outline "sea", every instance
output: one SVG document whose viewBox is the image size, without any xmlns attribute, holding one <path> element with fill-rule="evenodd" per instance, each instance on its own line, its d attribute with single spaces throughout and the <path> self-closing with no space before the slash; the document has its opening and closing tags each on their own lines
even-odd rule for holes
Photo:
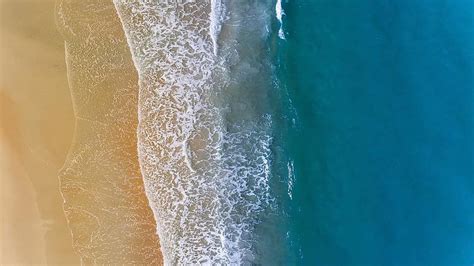
<svg viewBox="0 0 474 266">
<path fill-rule="evenodd" d="M 139 120 L 138 133 L 139 159 L 148 198 L 156 220 L 164 260 L 166 264 L 279 265 L 474 265 L 474 0 L 188 0 L 114 0 L 139 76 Z"/>
</svg>

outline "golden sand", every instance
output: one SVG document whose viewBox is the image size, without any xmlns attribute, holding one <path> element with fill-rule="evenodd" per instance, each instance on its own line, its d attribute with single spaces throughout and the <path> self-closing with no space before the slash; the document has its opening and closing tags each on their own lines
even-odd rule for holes
<svg viewBox="0 0 474 266">
<path fill-rule="evenodd" d="M 72 240 L 62 208 L 62 201 L 59 191 L 57 173 L 62 164 L 71 141 L 74 123 L 70 97 L 68 92 L 62 39 L 54 27 L 54 2 L 43 0 L 2 0 L 0 7 L 0 50 L 1 66 L 0 73 L 1 137 L 0 169 L 1 177 L 1 248 L 0 259 L 1 263 L 21 263 L 78 264 L 79 259 L 72 249 Z"/>
<path fill-rule="evenodd" d="M 137 77 L 125 39 L 111 0 L 66 0 L 58 2 L 55 10 L 53 0 L 1 0 L 1 47 L 0 92 L 1 116 L 1 218 L 1 263 L 28 263 L 68 264 L 117 263 L 161 264 L 161 257 L 154 219 L 145 196 L 136 153 L 137 99 Z M 59 33 L 54 22 L 55 14 L 59 28 Z"/>
</svg>

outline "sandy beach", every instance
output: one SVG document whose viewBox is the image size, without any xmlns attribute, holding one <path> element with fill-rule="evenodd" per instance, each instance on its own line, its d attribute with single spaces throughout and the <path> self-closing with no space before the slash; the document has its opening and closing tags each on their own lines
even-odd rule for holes
<svg viewBox="0 0 474 266">
<path fill-rule="evenodd" d="M 59 1 L 56 10 L 54 0 L 0 0 L 1 19 L 0 118 L 1 225 L 0 264 L 31 264 L 76 265 L 81 263 L 161 263 L 160 249 L 155 230 L 156 225 L 143 190 L 143 185 L 136 154 L 136 110 L 137 78 L 125 40 L 111 1 Z M 84 25 L 94 25 L 89 42 L 80 36 Z M 59 12 L 66 16 L 59 19 L 59 31 L 55 21 Z M 69 35 L 64 26 L 75 32 Z"/>
<path fill-rule="evenodd" d="M 1 65 L 0 73 L 1 139 L 1 220 L 1 263 L 18 263 L 79 264 L 79 259 L 72 249 L 72 241 L 62 207 L 62 201 L 59 191 L 57 173 L 63 162 L 71 141 L 74 124 L 70 95 L 68 90 L 62 38 L 57 31 L 54 21 L 54 1 L 50 0 L 2 0 L 0 5 L 1 23 L 0 33 L 1 43 L 0 51 Z"/>
</svg>

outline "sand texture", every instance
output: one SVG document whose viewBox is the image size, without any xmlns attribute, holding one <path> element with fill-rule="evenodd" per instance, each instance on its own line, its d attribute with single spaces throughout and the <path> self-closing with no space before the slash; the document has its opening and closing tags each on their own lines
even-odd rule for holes
<svg viewBox="0 0 474 266">
<path fill-rule="evenodd" d="M 0 139 L 1 213 L 0 264 L 33 264 L 70 265 L 101 263 L 140 264 L 161 264 L 161 257 L 155 222 L 145 194 L 137 158 L 136 138 L 137 116 L 137 75 L 112 2 L 107 0 L 54 1 L 50 0 L 0 0 L 0 63 Z"/>
</svg>

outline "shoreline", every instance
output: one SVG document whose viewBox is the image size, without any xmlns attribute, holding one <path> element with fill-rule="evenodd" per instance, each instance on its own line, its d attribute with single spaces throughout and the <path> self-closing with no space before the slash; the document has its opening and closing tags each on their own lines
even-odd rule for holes
<svg viewBox="0 0 474 266">
<path fill-rule="evenodd" d="M 61 190 L 65 201 L 64 208 L 73 236 L 73 245 L 84 263 L 162 264 L 159 242 L 155 232 L 156 225 L 143 188 L 143 179 L 139 170 L 136 144 L 138 77 L 123 32 L 122 26 L 115 11 L 112 1 L 97 0 L 87 4 L 58 1 L 56 8 L 58 28 L 65 39 L 69 86 L 72 97 L 76 122 L 73 144 L 69 151 L 67 159 L 60 172 Z"/>
</svg>

